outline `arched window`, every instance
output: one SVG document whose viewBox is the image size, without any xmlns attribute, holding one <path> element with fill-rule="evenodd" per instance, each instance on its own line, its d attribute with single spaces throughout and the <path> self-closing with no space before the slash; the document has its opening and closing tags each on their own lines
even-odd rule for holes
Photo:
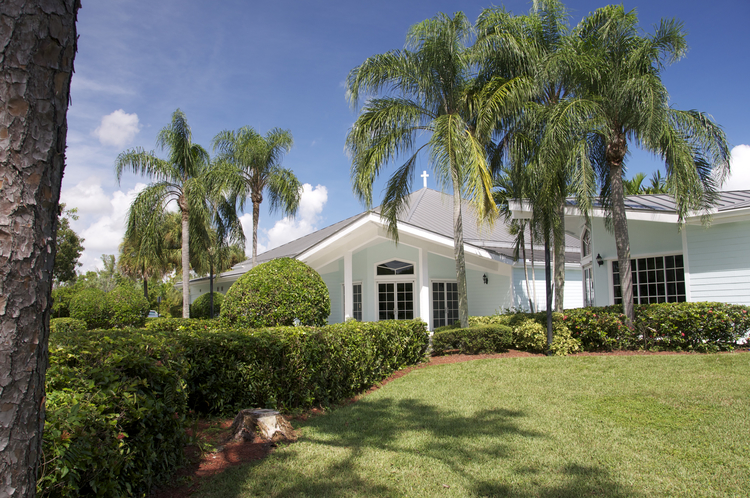
<svg viewBox="0 0 750 498">
<path fill-rule="evenodd" d="M 582 257 L 586 257 L 591 255 L 591 236 L 590 232 L 588 228 L 586 228 L 583 233 L 581 237 L 581 253 Z"/>
<path fill-rule="evenodd" d="M 414 275 L 414 265 L 410 263 L 405 262 L 396 260 L 393 260 L 388 262 L 377 265 L 377 275 Z"/>
</svg>

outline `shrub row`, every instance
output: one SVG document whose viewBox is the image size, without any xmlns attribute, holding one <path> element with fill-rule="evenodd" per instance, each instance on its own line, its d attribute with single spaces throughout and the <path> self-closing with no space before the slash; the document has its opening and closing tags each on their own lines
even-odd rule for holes
<svg viewBox="0 0 750 498">
<path fill-rule="evenodd" d="M 81 290 L 71 297 L 69 303 L 69 316 L 85 322 L 88 329 L 118 328 L 127 327 L 139 327 L 143 326 L 150 305 L 141 291 L 132 286 L 124 285 L 117 287 L 108 293 L 96 288 L 89 288 Z"/>
<path fill-rule="evenodd" d="M 46 419 L 43 446 L 44 460 L 37 490 L 40 496 L 66 497 L 87 496 L 144 496 L 153 485 L 166 478 L 184 461 L 183 448 L 187 441 L 184 422 L 187 409 L 187 393 L 184 388 L 185 364 L 181 352 L 171 341 L 133 329 L 116 331 L 83 331 L 58 328 L 50 338 L 49 367 L 47 373 Z"/>
<path fill-rule="evenodd" d="M 323 327 L 288 327 L 237 332 L 217 329 L 217 321 L 170 319 L 149 320 L 149 330 L 135 329 L 85 331 L 56 322 L 56 332 L 50 337 L 50 364 L 47 375 L 47 397 L 43 471 L 38 483 L 39 496 L 69 497 L 78 496 L 142 496 L 183 462 L 183 448 L 186 443 L 186 414 L 190 409 L 207 414 L 231 415 L 241 408 L 261 407 L 285 410 L 337 403 L 357 394 L 401 367 L 421 361 L 427 345 L 427 333 L 423 321 L 362 323 L 356 322 Z"/>
<path fill-rule="evenodd" d="M 497 353 L 506 352 L 513 344 L 513 338 L 512 329 L 505 325 L 493 324 L 483 325 L 472 325 L 466 329 L 452 328 L 435 331 L 432 337 L 432 355 L 444 355 L 447 351 L 456 350 L 464 354 Z"/>
<path fill-rule="evenodd" d="M 211 293 L 207 293 L 198 297 L 190 306 L 190 317 L 193 318 L 206 319 L 211 318 Z M 218 318 L 220 314 L 224 296 L 220 293 L 214 291 L 213 296 L 214 318 Z"/>
</svg>

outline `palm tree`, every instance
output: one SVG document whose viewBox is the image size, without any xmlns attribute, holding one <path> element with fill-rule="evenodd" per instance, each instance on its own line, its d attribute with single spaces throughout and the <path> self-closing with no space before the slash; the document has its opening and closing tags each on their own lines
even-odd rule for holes
<svg viewBox="0 0 750 498">
<path fill-rule="evenodd" d="M 139 227 L 144 242 L 152 247 L 141 247 L 145 254 L 158 254 L 159 233 L 170 202 L 176 202 L 181 218 L 181 253 L 183 300 L 183 318 L 189 318 L 189 275 L 190 232 L 197 233 L 208 224 L 210 209 L 208 201 L 212 196 L 210 190 L 210 180 L 209 155 L 200 145 L 192 143 L 192 136 L 184 113 L 178 109 L 172 114 L 172 122 L 160 131 L 157 137 L 157 147 L 168 152 L 168 159 L 162 159 L 140 148 L 131 149 L 118 155 L 115 166 L 118 183 L 126 170 L 150 177 L 155 181 L 138 194 L 129 211 L 129 226 Z"/>
<path fill-rule="evenodd" d="M 490 131 L 479 118 L 488 101 L 494 100 L 495 105 L 501 105 L 506 82 L 497 80 L 487 91 L 479 92 L 475 84 L 476 68 L 467 45 L 473 30 L 464 14 L 459 12 L 452 17 L 442 14 L 412 26 L 408 32 L 406 48 L 370 57 L 361 65 L 351 71 L 347 79 L 348 98 L 355 107 L 361 99 L 368 98 L 347 137 L 346 146 L 352 158 L 351 174 L 354 192 L 368 207 L 372 207 L 372 186 L 384 166 L 404 154 L 411 154 L 389 179 L 382 203 L 381 217 L 386 221 L 389 234 L 398 242 L 397 216 L 405 207 L 404 202 L 411 190 L 417 158 L 421 151 L 426 150 L 440 187 L 451 187 L 453 194 L 454 251 L 459 299 L 459 320 L 462 327 L 468 326 L 468 309 L 461 206 L 463 197 L 470 200 L 480 220 L 495 220 L 498 211 L 492 197 L 492 176 L 486 159 L 484 145 Z M 427 143 L 419 144 L 419 138 L 423 133 L 430 134 Z"/>
<path fill-rule="evenodd" d="M 499 127 L 509 133 L 490 154 L 495 158 L 506 157 L 516 163 L 510 168 L 517 173 L 523 164 L 528 181 L 537 185 L 526 194 L 546 228 L 542 230 L 546 241 L 551 234 L 554 240 L 554 265 L 555 309 L 562 312 L 564 300 L 565 260 L 564 207 L 572 182 L 578 183 L 577 189 L 590 190 L 596 184 L 593 175 L 580 175 L 589 169 L 579 168 L 582 145 L 578 126 L 570 126 L 586 119 L 587 115 L 575 92 L 579 79 L 590 72 L 592 65 L 590 58 L 576 49 L 568 24 L 569 16 L 563 4 L 557 0 L 535 0 L 531 11 L 526 16 L 514 16 L 500 8 L 484 9 L 477 23 L 478 31 L 477 50 L 479 54 L 484 80 L 495 74 L 517 79 L 523 82 L 515 87 L 523 93 L 514 99 L 526 103 L 511 117 L 505 113 L 496 118 L 505 122 Z M 503 146 L 511 150 L 498 150 Z"/>
<path fill-rule="evenodd" d="M 230 192 L 240 209 L 244 208 L 245 198 L 250 197 L 253 208 L 253 227 L 252 260 L 254 266 L 257 262 L 257 234 L 260 206 L 263 200 L 263 192 L 267 192 L 270 199 L 270 208 L 272 212 L 279 210 L 289 216 L 294 216 L 298 209 L 302 185 L 292 171 L 281 167 L 282 156 L 292 148 L 293 140 L 290 131 L 274 128 L 263 137 L 248 125 L 236 131 L 221 131 L 213 140 L 213 149 L 220 152 L 219 176 L 224 177 L 224 188 Z"/>
<path fill-rule="evenodd" d="M 683 111 L 670 108 L 667 93 L 659 74 L 665 66 L 681 58 L 686 52 L 685 32 L 681 23 L 674 20 L 662 20 L 651 35 L 640 35 L 636 11 L 626 12 L 621 5 L 601 8 L 582 20 L 576 30 L 583 49 L 591 51 L 597 57 L 599 69 L 582 91 L 592 104 L 590 120 L 591 158 L 601 183 L 601 200 L 611 216 L 610 223 L 615 235 L 623 303 L 628 321 L 632 324 L 634 316 L 629 240 L 624 201 L 624 169 L 629 143 L 634 143 L 662 158 L 666 167 L 666 189 L 674 197 L 680 222 L 691 211 L 705 211 L 715 203 L 718 187 L 728 171 L 730 153 L 724 132 L 706 115 L 695 110 Z"/>
</svg>

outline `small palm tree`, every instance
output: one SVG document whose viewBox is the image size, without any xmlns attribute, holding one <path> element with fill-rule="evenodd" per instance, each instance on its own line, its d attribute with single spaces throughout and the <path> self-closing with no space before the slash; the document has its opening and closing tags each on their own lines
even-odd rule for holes
<svg viewBox="0 0 750 498">
<path fill-rule="evenodd" d="M 210 215 L 210 207 L 207 200 L 211 198 L 210 185 L 209 155 L 200 145 L 192 143 L 191 132 L 184 113 L 178 109 L 173 113 L 171 123 L 160 131 L 157 137 L 157 147 L 168 152 L 167 160 L 159 158 L 152 152 L 147 152 L 140 148 L 131 149 L 118 155 L 115 166 L 118 183 L 126 170 L 152 178 L 154 182 L 139 193 L 130 208 L 128 226 L 137 227 L 147 247 L 141 245 L 145 254 L 158 254 L 159 235 L 169 203 L 175 202 L 181 216 L 181 255 L 183 298 L 183 318 L 189 318 L 189 273 L 190 233 L 199 233 L 202 227 L 207 226 Z"/>
<path fill-rule="evenodd" d="M 691 211 L 705 211 L 715 203 L 718 187 L 728 171 L 730 153 L 724 132 L 706 115 L 697 111 L 680 111 L 669 106 L 667 91 L 660 78 L 660 72 L 668 64 L 681 58 L 686 52 L 685 34 L 682 24 L 674 20 L 663 20 L 651 35 L 641 36 L 635 11 L 626 12 L 620 5 L 601 8 L 582 20 L 576 30 L 582 48 L 591 52 L 599 62 L 597 71 L 581 92 L 592 102 L 589 126 L 592 162 L 602 185 L 601 198 L 611 216 L 610 223 L 615 235 L 624 310 L 630 324 L 634 318 L 632 279 L 630 265 L 630 249 L 624 199 L 624 169 L 629 143 L 634 143 L 662 158 L 666 166 L 666 189 L 675 199 L 680 221 Z"/>
<path fill-rule="evenodd" d="M 381 216 L 385 219 L 390 235 L 398 242 L 397 217 L 405 207 L 404 202 L 410 192 L 419 153 L 426 150 L 440 187 L 451 187 L 453 194 L 454 253 L 459 301 L 459 320 L 462 327 L 468 326 L 468 307 L 461 206 L 463 197 L 469 199 L 481 220 L 495 220 L 498 211 L 492 197 L 492 177 L 485 155 L 485 139 L 490 133 L 478 119 L 485 103 L 495 97 L 495 105 L 501 105 L 506 81 L 494 81 L 495 85 L 483 93 L 476 91 L 476 69 L 468 43 L 473 31 L 464 14 L 459 12 L 452 17 L 442 14 L 412 26 L 407 34 L 407 48 L 373 56 L 351 71 L 347 80 L 348 97 L 355 107 L 361 99 L 380 94 L 384 96 L 367 100 L 347 137 L 346 146 L 352 158 L 351 174 L 354 192 L 368 207 L 372 207 L 372 187 L 383 166 L 405 154 L 411 154 L 389 179 L 382 204 Z M 419 145 L 419 136 L 429 134 L 427 142 Z"/>
<path fill-rule="evenodd" d="M 257 264 L 257 232 L 259 219 L 260 205 L 264 199 L 263 195 L 266 191 L 270 199 L 270 208 L 272 212 L 278 210 L 289 216 L 294 216 L 298 209 L 302 185 L 292 171 L 281 167 L 282 157 L 292 148 L 293 140 L 290 131 L 276 128 L 268 132 L 265 137 L 259 134 L 249 125 L 236 131 L 223 131 L 213 138 L 213 149 L 219 151 L 219 176 L 223 178 L 223 188 L 231 194 L 234 203 L 243 209 L 245 200 L 249 197 L 252 203 L 253 211 L 252 264 Z"/>
</svg>

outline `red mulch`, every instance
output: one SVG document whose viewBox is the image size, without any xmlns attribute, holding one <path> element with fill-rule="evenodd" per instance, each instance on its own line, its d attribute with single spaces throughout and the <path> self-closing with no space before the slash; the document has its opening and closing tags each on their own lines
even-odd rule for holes
<svg viewBox="0 0 750 498">
<path fill-rule="evenodd" d="M 271 451 L 273 444 L 264 441 L 258 437 L 252 442 L 246 441 L 223 443 L 229 433 L 232 419 L 212 421 L 199 421 L 197 429 L 198 439 L 217 448 L 215 452 L 201 454 L 199 448 L 192 446 L 185 448 L 191 463 L 177 471 L 171 482 L 166 486 L 151 493 L 151 498 L 187 498 L 195 491 L 203 480 L 220 473 L 230 467 L 263 458 Z M 415 369 L 425 368 L 435 365 L 449 364 L 481 359 L 544 356 L 511 349 L 508 353 L 470 355 L 460 354 L 432 357 L 427 362 L 400 370 L 379 384 L 348 402 L 353 403 L 391 381 L 402 377 Z M 688 354 L 697 354 L 684 352 L 615 351 L 598 353 L 579 353 L 574 356 L 637 356 Z M 323 413 L 322 409 L 313 409 L 297 417 L 298 420 L 306 420 L 310 417 Z M 736 352 L 750 352 L 750 349 L 741 349 Z"/>
</svg>

